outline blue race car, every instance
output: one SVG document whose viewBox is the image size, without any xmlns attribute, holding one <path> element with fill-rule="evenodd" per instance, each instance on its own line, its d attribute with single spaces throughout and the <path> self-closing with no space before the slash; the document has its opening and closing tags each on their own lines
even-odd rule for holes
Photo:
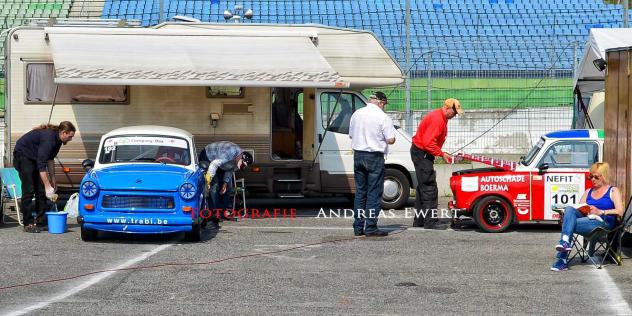
<svg viewBox="0 0 632 316">
<path fill-rule="evenodd" d="M 101 139 L 96 161 L 86 159 L 83 164 L 87 171 L 80 185 L 78 222 L 81 226 L 81 238 L 85 241 L 96 240 L 98 231 L 145 234 L 184 232 L 188 241 L 200 241 L 203 222 L 202 211 L 205 204 L 205 193 L 204 170 L 209 166 L 198 166 L 193 135 L 178 128 L 159 126 L 135 126 L 116 129 L 104 135 Z"/>
</svg>

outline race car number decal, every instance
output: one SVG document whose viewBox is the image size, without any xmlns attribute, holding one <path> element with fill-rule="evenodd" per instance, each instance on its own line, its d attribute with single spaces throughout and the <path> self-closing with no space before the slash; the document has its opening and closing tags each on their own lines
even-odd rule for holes
<svg viewBox="0 0 632 316">
<path fill-rule="evenodd" d="M 556 206 L 578 204 L 585 189 L 585 173 L 562 173 L 558 174 L 552 173 L 548 174 L 544 175 L 544 219 L 559 219 L 559 214 L 552 211 L 552 207 Z"/>
</svg>

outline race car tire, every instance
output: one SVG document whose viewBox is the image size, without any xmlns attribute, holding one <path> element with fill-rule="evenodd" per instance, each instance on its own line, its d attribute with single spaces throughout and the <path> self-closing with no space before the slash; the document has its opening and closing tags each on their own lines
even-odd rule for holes
<svg viewBox="0 0 632 316">
<path fill-rule="evenodd" d="M 80 228 L 80 234 L 82 241 L 90 242 L 91 241 L 97 241 L 98 231 L 90 229 L 85 228 L 83 224 L 82 224 Z"/>
<path fill-rule="evenodd" d="M 512 206 L 504 199 L 498 196 L 492 196 L 486 196 L 480 199 L 474 206 L 474 220 L 480 229 L 486 232 L 493 233 L 498 233 L 506 231 L 511 225 L 513 223 L 514 213 Z"/>
<path fill-rule="evenodd" d="M 401 209 L 408 201 L 410 190 L 410 185 L 407 177 L 400 170 L 389 168 L 385 170 L 384 181 L 384 190 L 381 204 L 383 209 Z"/>
<path fill-rule="evenodd" d="M 202 229 L 201 224 L 193 224 L 191 232 L 186 232 L 185 235 L 185 240 L 189 242 L 197 242 L 201 241 L 202 233 Z"/>
</svg>

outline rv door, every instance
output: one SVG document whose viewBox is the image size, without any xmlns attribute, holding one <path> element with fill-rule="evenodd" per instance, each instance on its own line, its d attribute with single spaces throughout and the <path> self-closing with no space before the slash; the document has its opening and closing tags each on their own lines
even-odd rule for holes
<svg viewBox="0 0 632 316">
<path fill-rule="evenodd" d="M 317 135 L 316 144 L 320 144 L 320 149 L 318 153 L 318 158 L 321 174 L 321 181 L 324 190 L 334 192 L 346 192 L 351 190 L 353 182 L 353 154 L 351 146 L 351 140 L 349 137 L 349 127 L 351 116 L 354 111 L 367 105 L 360 95 L 350 91 L 344 92 L 332 90 L 328 91 L 319 90 L 317 104 L 317 111 L 319 114 L 316 127 Z"/>
</svg>

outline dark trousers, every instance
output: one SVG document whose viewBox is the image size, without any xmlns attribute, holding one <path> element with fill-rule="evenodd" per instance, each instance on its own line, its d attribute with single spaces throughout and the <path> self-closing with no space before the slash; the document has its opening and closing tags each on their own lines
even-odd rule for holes
<svg viewBox="0 0 632 316">
<path fill-rule="evenodd" d="M 411 154 L 411 158 L 415 168 L 418 185 L 416 189 L 415 214 L 420 216 L 415 216 L 412 226 L 431 228 L 438 222 L 438 218 L 432 216 L 433 212 L 438 206 L 438 189 L 436 179 L 436 172 L 434 169 L 434 156 L 420 149 L 413 145 L 410 150 Z M 425 214 L 425 218 L 422 216 Z"/>
<path fill-rule="evenodd" d="M 354 174 L 356 191 L 354 202 L 355 220 L 353 225 L 355 234 L 364 233 L 371 233 L 377 231 L 378 216 L 381 209 L 381 200 L 383 192 L 383 187 L 385 167 L 384 162 L 384 154 L 380 152 L 372 152 L 354 151 Z"/>
<path fill-rule="evenodd" d="M 224 182 L 224 177 L 227 171 L 221 170 L 223 169 L 218 169 L 216 173 L 211 182 L 210 188 L 207 201 L 210 209 L 213 210 L 215 216 L 216 210 L 221 209 L 220 218 L 223 214 L 224 210 L 232 210 L 232 198 L 234 194 L 232 179 L 227 184 L 227 190 L 224 194 L 220 194 L 221 188 Z"/>
<path fill-rule="evenodd" d="M 27 158 L 18 153 L 14 153 L 14 168 L 18 171 L 21 182 L 22 196 L 20 205 L 22 213 L 24 225 L 34 224 L 35 220 L 33 216 L 33 212 L 36 212 L 36 218 L 38 223 L 44 223 L 44 217 L 47 207 L 47 201 L 44 186 L 40 176 L 36 161 Z M 34 196 L 36 200 L 32 200 Z"/>
<path fill-rule="evenodd" d="M 225 209 L 232 209 L 232 204 L 234 193 L 234 185 L 231 179 L 227 184 L 227 190 L 225 194 L 220 194 L 220 191 L 223 184 L 223 179 L 226 171 L 219 168 L 211 181 L 209 192 L 206 197 L 206 208 L 212 213 L 212 220 L 216 221 L 222 218 Z M 205 161 L 210 163 L 210 159 L 206 156 L 206 150 L 202 149 L 198 156 L 198 162 Z"/>
</svg>

